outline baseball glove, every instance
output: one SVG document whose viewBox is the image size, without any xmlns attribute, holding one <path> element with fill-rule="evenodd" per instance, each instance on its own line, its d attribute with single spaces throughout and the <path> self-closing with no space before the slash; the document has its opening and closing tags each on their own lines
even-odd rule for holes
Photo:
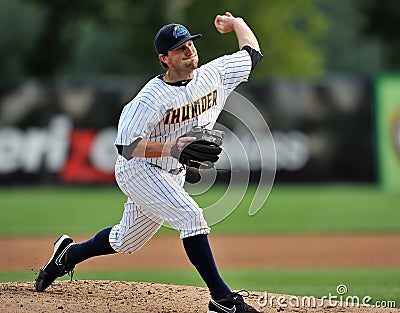
<svg viewBox="0 0 400 313">
<path fill-rule="evenodd" d="M 176 144 L 171 148 L 171 156 L 179 160 L 180 163 L 191 167 L 206 169 L 214 168 L 214 163 L 219 159 L 219 155 L 222 150 L 221 146 L 223 141 L 224 132 L 217 130 L 210 130 L 200 126 L 196 126 L 186 133 L 177 139 L 176 143 L 177 143 L 180 138 L 185 137 L 196 137 L 196 140 L 185 144 L 181 150 Z"/>
</svg>

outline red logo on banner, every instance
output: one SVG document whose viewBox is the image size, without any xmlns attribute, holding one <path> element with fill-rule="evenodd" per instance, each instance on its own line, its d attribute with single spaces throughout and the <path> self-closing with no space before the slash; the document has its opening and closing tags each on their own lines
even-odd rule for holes
<svg viewBox="0 0 400 313">
<path fill-rule="evenodd" d="M 96 135 L 95 130 L 73 130 L 70 135 L 70 150 L 68 158 L 60 174 L 62 181 L 70 183 L 75 183 L 79 182 L 83 183 L 94 182 L 114 182 L 114 174 L 109 172 L 104 172 L 92 166 L 89 157 L 93 141 Z"/>
</svg>

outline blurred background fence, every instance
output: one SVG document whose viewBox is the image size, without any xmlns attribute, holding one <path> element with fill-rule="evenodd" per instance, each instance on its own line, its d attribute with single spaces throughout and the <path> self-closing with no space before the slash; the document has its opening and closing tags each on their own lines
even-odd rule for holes
<svg viewBox="0 0 400 313">
<path fill-rule="evenodd" d="M 400 71 L 399 43 L 395 26 L 400 16 L 399 2 L 395 0 L 378 1 L 339 1 L 317 0 L 291 1 L 249 1 L 196 1 L 192 0 L 146 1 L 87 1 L 3 0 L 0 5 L 0 184 L 112 183 L 116 150 L 113 145 L 119 114 L 122 108 L 150 78 L 163 71 L 157 61 L 153 45 L 154 35 L 162 24 L 177 21 L 187 24 L 192 33 L 203 33 L 204 37 L 196 43 L 202 63 L 237 49 L 237 42 L 232 33 L 223 37 L 212 27 L 215 15 L 229 9 L 235 14 L 243 17 L 256 33 L 265 57 L 247 84 L 237 90 L 256 105 L 270 127 L 277 150 L 277 182 L 383 182 L 400 188 L 400 128 L 398 120 L 400 84 L 394 74 L 390 82 L 380 78 L 383 73 Z M 255 142 L 238 131 L 238 135 L 249 152 L 254 148 Z M 252 172 L 258 173 L 260 166 L 249 153 Z M 221 115 L 220 123 L 235 128 L 227 116 Z"/>
<path fill-rule="evenodd" d="M 30 81 L 25 83 L 3 87 L 0 96 L 1 123 L 0 130 L 0 180 L 1 184 L 76 182 L 100 183 L 113 181 L 113 168 L 117 154 L 113 143 L 116 135 L 116 127 L 121 109 L 144 82 L 130 81 L 121 81 L 117 83 L 60 85 Z M 371 82 L 367 80 L 344 78 L 336 78 L 317 83 L 285 80 L 246 84 L 237 91 L 254 103 L 267 122 L 272 132 L 277 152 L 277 181 L 284 182 L 303 181 L 349 181 L 374 182 L 376 178 L 375 145 L 373 109 Z M 237 131 L 236 134 L 248 152 L 252 172 L 259 172 L 261 164 L 251 157 L 258 145 L 252 137 Z M 225 126 L 235 128 L 230 119 L 223 114 L 218 122 Z"/>
</svg>

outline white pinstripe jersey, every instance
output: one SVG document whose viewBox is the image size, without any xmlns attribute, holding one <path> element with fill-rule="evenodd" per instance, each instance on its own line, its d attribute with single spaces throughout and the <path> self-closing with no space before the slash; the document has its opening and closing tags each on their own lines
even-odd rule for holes
<svg viewBox="0 0 400 313">
<path fill-rule="evenodd" d="M 172 142 L 187 132 L 194 126 L 207 125 L 206 128 L 212 128 L 222 110 L 227 98 L 237 85 L 247 80 L 251 70 L 251 59 L 247 51 L 243 50 L 218 58 L 194 70 L 194 77 L 189 83 L 183 86 L 171 86 L 158 77 L 151 79 L 142 89 L 133 100 L 124 107 L 120 117 L 115 144 L 128 146 L 139 138 L 156 142 Z M 142 159 L 154 164 L 168 171 L 181 166 L 177 160 L 171 157 Z"/>
</svg>

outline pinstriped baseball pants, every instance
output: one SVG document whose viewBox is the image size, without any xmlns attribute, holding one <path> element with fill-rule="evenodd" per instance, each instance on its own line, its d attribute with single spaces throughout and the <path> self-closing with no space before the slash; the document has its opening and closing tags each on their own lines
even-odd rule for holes
<svg viewBox="0 0 400 313">
<path fill-rule="evenodd" d="M 201 234 L 207 234 L 211 231 L 204 218 L 202 210 L 198 205 L 183 188 L 185 177 L 183 172 L 177 175 L 173 175 L 158 167 L 147 162 L 134 159 L 127 161 L 123 158 L 119 157 L 116 162 L 115 171 L 116 180 L 123 193 L 128 197 L 124 207 L 124 212 L 120 223 L 114 226 L 111 231 L 109 238 L 111 247 L 116 251 L 122 253 L 132 253 L 140 248 L 154 235 L 165 221 L 172 227 L 180 232 L 180 239 Z"/>
</svg>

